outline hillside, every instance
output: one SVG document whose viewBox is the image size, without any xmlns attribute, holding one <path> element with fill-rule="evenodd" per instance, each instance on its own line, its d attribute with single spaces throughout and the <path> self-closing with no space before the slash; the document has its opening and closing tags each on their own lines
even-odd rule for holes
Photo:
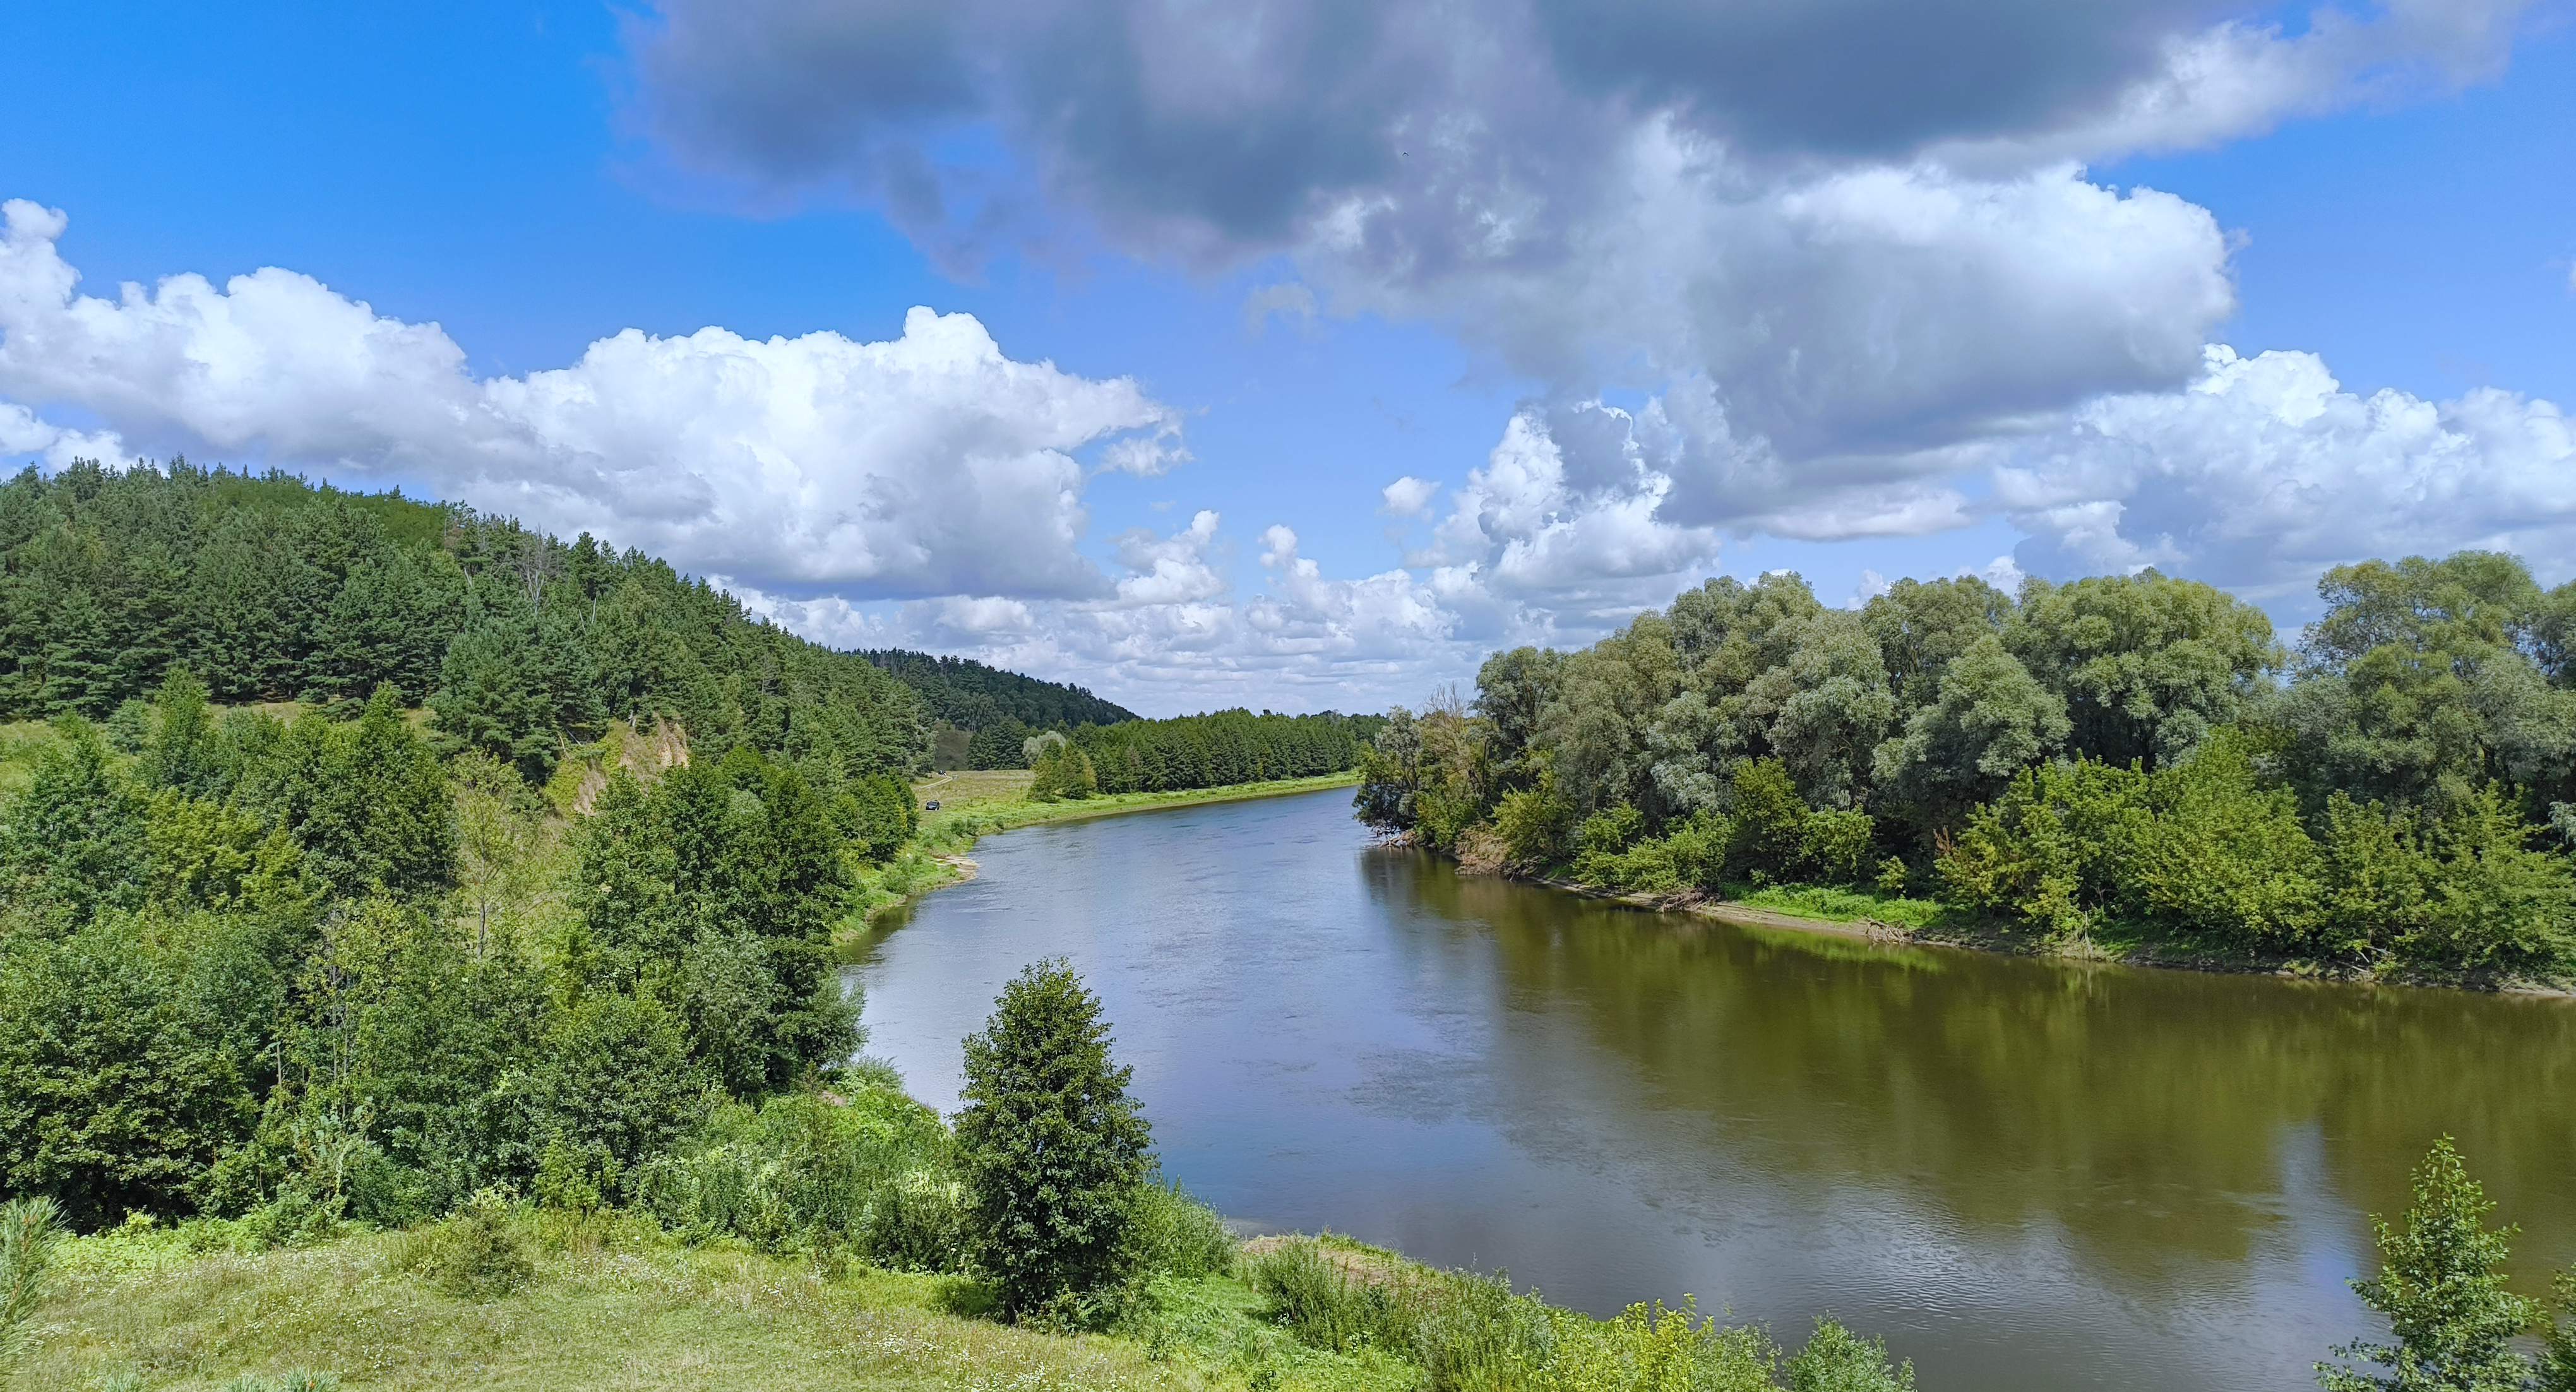
<svg viewBox="0 0 2576 1392">
<path fill-rule="evenodd" d="M 941 767 L 1004 768 L 1022 765 L 1021 741 L 1037 730 L 1113 724 L 1138 719 L 1135 713 L 1074 685 L 1047 682 L 971 660 L 900 649 L 884 649 L 857 653 L 916 692 L 934 720 L 953 734 Z"/>
</svg>

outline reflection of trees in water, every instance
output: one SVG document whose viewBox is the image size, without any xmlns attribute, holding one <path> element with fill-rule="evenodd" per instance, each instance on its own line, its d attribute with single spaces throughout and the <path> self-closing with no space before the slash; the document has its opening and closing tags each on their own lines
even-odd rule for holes
<svg viewBox="0 0 2576 1392">
<path fill-rule="evenodd" d="M 2530 1283 L 2576 1255 L 2576 1005 L 2561 1001 L 2067 964 L 1930 949 L 1894 949 L 1823 935 L 1763 931 L 1624 910 L 1391 853 L 1370 857 L 1371 892 L 1453 921 L 1489 924 L 1500 990 L 1511 1001 L 1497 1049 L 1567 1048 L 1558 1019 L 1580 1019 L 1588 1043 L 1609 1049 L 1635 1076 L 1554 1101 L 1560 1108 L 1643 1094 L 1704 1119 L 1711 1145 L 1758 1174 L 1910 1191 L 1978 1226 L 2011 1228 L 2044 1217 L 2108 1269 L 2146 1276 L 2178 1258 L 2237 1261 L 2290 1209 L 2284 1150 L 2301 1131 L 2322 1135 L 2325 1199 L 2391 1215 L 2405 1207 L 2407 1171 L 2439 1134 L 2452 1134 L 2508 1220 L 2522 1225 L 2515 1275 Z"/>
</svg>

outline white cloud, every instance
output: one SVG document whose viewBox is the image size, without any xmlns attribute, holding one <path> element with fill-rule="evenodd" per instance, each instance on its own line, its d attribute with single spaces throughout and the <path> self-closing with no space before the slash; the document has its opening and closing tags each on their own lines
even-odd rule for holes
<svg viewBox="0 0 2576 1392">
<path fill-rule="evenodd" d="M 1419 516 L 1428 509 L 1432 499 L 1441 485 L 1436 480 L 1426 480 L 1408 475 L 1399 478 L 1382 489 L 1383 505 L 1380 510 L 1387 515 L 1403 518 Z"/>
<path fill-rule="evenodd" d="M 1189 527 L 1166 538 L 1141 529 L 1117 538 L 1116 557 L 1134 573 L 1116 583 L 1117 603 L 1124 607 L 1185 604 L 1217 598 L 1229 590 L 1228 581 L 1210 564 L 1209 552 L 1218 537 L 1219 513 L 1203 509 L 1195 514 Z"/>
<path fill-rule="evenodd" d="M 973 317 L 913 309 L 898 340 L 862 344 L 828 332 L 754 342 L 716 327 L 668 339 L 631 330 L 594 342 L 570 368 L 476 381 L 442 329 L 387 319 L 303 275 L 270 267 L 217 286 L 192 273 L 103 298 L 76 293 L 77 274 L 56 252 L 64 215 L 13 200 L 0 244 L 0 396 L 16 400 L 3 428 L 12 452 L 60 452 L 84 441 L 44 422 L 38 411 L 71 405 L 102 418 L 122 450 L 208 454 L 326 470 L 339 477 L 417 479 L 451 496 L 564 532 L 583 530 L 764 589 L 831 588 L 851 595 L 1106 595 L 1109 582 L 1077 548 L 1085 523 L 1076 450 L 1106 441 L 1109 467 L 1153 474 L 1182 459 L 1176 416 L 1127 379 L 1095 381 L 1006 357 Z"/>
<path fill-rule="evenodd" d="M 2488 547 L 2517 551 L 2557 574 L 2576 545 L 2576 426 L 2556 404 L 2485 387 L 2441 403 L 2386 389 L 2366 397 L 2344 391 L 2319 358 L 2303 352 L 2267 352 L 2250 359 L 2213 345 L 2201 376 L 2184 392 L 2108 396 L 2079 408 L 2065 425 L 2024 443 L 1996 474 L 1995 504 L 2033 537 L 2019 556 L 2024 567 L 2060 574 L 2126 570 L 2153 563 L 2256 594 L 2296 592 L 2327 566 L 2370 557 Z"/>
</svg>

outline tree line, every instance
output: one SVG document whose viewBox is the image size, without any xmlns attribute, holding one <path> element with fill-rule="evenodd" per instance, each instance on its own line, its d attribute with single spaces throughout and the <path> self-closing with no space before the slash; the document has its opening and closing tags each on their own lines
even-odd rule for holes
<svg viewBox="0 0 2576 1392">
<path fill-rule="evenodd" d="M 191 672 L 220 704 L 365 702 L 382 684 L 429 708 L 444 748 L 476 748 L 542 782 L 570 746 L 597 739 L 611 722 L 667 716 L 712 748 L 744 743 L 822 779 L 909 774 L 929 763 L 930 719 L 914 691 L 859 655 L 832 652 L 748 615 L 733 598 L 638 551 L 614 552 L 585 535 L 568 543 L 459 506 L 345 492 L 274 472 L 259 477 L 180 461 L 115 471 L 80 461 L 47 478 L 30 467 L 0 486 L 0 718 L 141 719 L 141 707 L 175 667 Z"/>
<path fill-rule="evenodd" d="M 1076 685 L 1048 682 L 967 659 L 890 648 L 859 653 L 915 691 L 934 720 L 934 743 L 939 768 L 1005 769 L 1025 766 L 1022 751 L 1025 741 L 1039 731 L 1135 720 L 1137 715 Z"/>
<path fill-rule="evenodd" d="M 1932 895 L 2067 939 L 2134 933 L 2342 966 L 2553 976 L 2576 964 L 2576 881 L 2565 850 L 2576 810 L 2576 583 L 2545 591 L 2512 556 L 2469 552 L 2335 568 L 2319 582 L 2325 612 L 2287 647 L 2262 612 L 2209 586 L 2148 571 L 2003 591 L 1974 577 L 1898 584 L 1854 610 L 1825 607 L 1796 575 L 1714 579 L 1583 651 L 1502 651 L 1482 665 L 1472 703 L 1454 695 L 1394 716 L 1370 749 L 1358 805 L 1366 821 L 1441 849 L 1565 873 L 1616 889 L 1689 894 L 1799 881 Z"/>
<path fill-rule="evenodd" d="M 1336 773 L 1356 767 L 1380 719 L 1331 713 L 1295 716 L 1235 709 L 1190 716 L 1139 720 L 1074 729 L 1071 742 L 1090 761 L 1100 791 L 1109 793 L 1190 789 Z"/>
</svg>

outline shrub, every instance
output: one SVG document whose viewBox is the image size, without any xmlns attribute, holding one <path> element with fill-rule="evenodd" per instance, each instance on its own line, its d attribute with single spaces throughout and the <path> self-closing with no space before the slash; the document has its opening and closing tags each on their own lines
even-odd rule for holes
<svg viewBox="0 0 2576 1392">
<path fill-rule="evenodd" d="M 1914 1380 L 1911 1362 L 1891 1364 L 1882 1339 L 1862 1340 L 1831 1319 L 1820 1319 L 1805 1347 L 1786 1365 L 1790 1392 L 1912 1392 Z"/>
<path fill-rule="evenodd" d="M 1639 1303 L 1608 1321 L 1595 1321 L 1574 1312 L 1556 1312 L 1550 1354 L 1530 1380 L 1534 1392 L 1736 1392 L 1773 1392 L 1772 1372 L 1779 1353 L 1757 1328 L 1720 1329 L 1712 1319 L 1700 1319 L 1687 1300 L 1681 1309 Z"/>
<path fill-rule="evenodd" d="M 1813 877 L 1833 884 L 1857 881 L 1874 836 L 1874 821 L 1867 813 L 1857 809 L 1811 812 L 1800 830 L 1797 869 Z"/>
<path fill-rule="evenodd" d="M 1545 1364 L 1554 1335 L 1550 1314 L 1534 1297 L 1515 1295 L 1504 1280 L 1469 1273 L 1432 1271 L 1373 1253 L 1336 1250 L 1314 1239 L 1299 1237 L 1280 1242 L 1251 1260 L 1246 1274 L 1255 1291 L 1266 1299 L 1268 1316 L 1308 1346 L 1350 1353 L 1373 1347 L 1412 1361 L 1432 1392 L 1509 1385 L 1526 1369 Z"/>
<path fill-rule="evenodd" d="M 444 1222 L 409 1234 L 397 1254 L 396 1264 L 419 1273 L 441 1292 L 463 1299 L 488 1299 L 509 1294 L 534 1276 L 534 1257 L 513 1219 L 509 1202 L 498 1192 L 489 1188 L 478 1191 L 457 1214 Z"/>
<path fill-rule="evenodd" d="M 948 1138 L 932 1112 L 891 1088 L 872 1084 L 852 1088 L 848 1102 L 803 1093 L 772 1098 L 756 1111 L 735 1105 L 720 1112 L 694 1142 L 648 1162 L 636 1182 L 638 1197 L 661 1222 L 691 1241 L 729 1234 L 776 1252 L 848 1247 L 880 1265 L 899 1269 L 958 1270 L 965 1256 L 964 1193 Z"/>
<path fill-rule="evenodd" d="M 1135 1189 L 1127 1222 L 1127 1251 L 1122 1263 L 1131 1274 L 1158 1273 L 1194 1279 L 1228 1272 L 1240 1243 L 1213 1210 L 1189 1196 L 1176 1182 L 1148 1183 Z"/>
<path fill-rule="evenodd" d="M 1098 1000 L 1061 960 L 1033 964 L 1007 985 L 983 1031 L 965 1040 L 965 1103 L 955 1126 L 973 1218 L 978 1261 L 994 1280 L 1002 1311 L 1016 1318 L 1101 1290 L 1115 1280 L 1134 1192 L 1147 1173 L 1149 1128 L 1126 1090 L 1133 1069 L 1114 1065 Z"/>
<path fill-rule="evenodd" d="M 2494 1206 L 2468 1174 L 2449 1137 L 2443 1137 L 2413 1173 L 2413 1203 L 2402 1231 L 2374 1216 L 2372 1222 L 2383 1265 L 2379 1276 L 2349 1282 L 2365 1304 L 2387 1319 L 2397 1341 L 2394 1345 L 2357 1340 L 2332 1350 L 2337 1357 L 2392 1370 L 2386 1377 L 2322 1362 L 2315 1366 L 2320 1383 L 2331 1392 L 2409 1392 L 2415 1388 L 2513 1389 L 2525 1386 L 2529 1366 L 2511 1343 L 2540 1313 L 2534 1303 L 2507 1291 L 2502 1267 L 2514 1230 L 2487 1230 L 2483 1221 Z"/>
</svg>

